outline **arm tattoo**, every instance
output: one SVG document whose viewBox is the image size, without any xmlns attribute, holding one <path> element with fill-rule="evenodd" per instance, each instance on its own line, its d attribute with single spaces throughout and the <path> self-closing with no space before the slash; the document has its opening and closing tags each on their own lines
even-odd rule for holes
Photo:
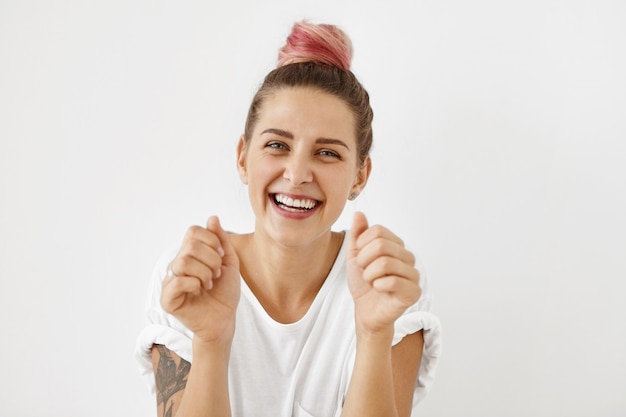
<svg viewBox="0 0 626 417">
<path fill-rule="evenodd" d="M 188 376 L 190 369 L 190 363 L 181 358 L 179 364 L 177 365 L 166 347 L 162 345 L 156 345 L 159 355 L 159 359 L 157 371 L 155 375 L 155 380 L 157 391 L 157 405 L 163 404 L 163 417 L 172 417 L 173 401 L 169 401 L 174 394 L 184 389 L 186 385 Z"/>
</svg>

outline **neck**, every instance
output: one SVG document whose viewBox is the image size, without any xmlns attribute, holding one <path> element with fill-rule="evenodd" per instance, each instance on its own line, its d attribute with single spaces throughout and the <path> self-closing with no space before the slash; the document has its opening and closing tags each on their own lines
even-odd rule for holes
<svg viewBox="0 0 626 417">
<path fill-rule="evenodd" d="M 242 276 L 259 301 L 271 317 L 280 322 L 287 323 L 297 321 L 305 314 L 324 282 L 334 263 L 343 239 L 343 234 L 328 231 L 326 234 L 311 242 L 298 246 L 284 246 L 261 233 L 256 233 L 244 236 L 245 244 L 240 246 L 239 252 Z"/>
</svg>

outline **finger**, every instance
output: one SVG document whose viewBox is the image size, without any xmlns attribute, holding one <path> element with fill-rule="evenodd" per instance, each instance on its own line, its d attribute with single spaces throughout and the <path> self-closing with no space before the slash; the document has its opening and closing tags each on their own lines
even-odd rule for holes
<svg viewBox="0 0 626 417">
<path fill-rule="evenodd" d="M 379 278 L 389 276 L 396 276 L 403 277 L 408 280 L 417 282 L 419 279 L 419 274 L 416 269 L 396 258 L 385 256 L 376 259 L 366 267 L 363 270 L 363 279 L 367 282 L 372 282 Z"/>
<path fill-rule="evenodd" d="M 221 253 L 221 245 L 216 235 L 215 238 L 215 243 L 211 245 L 206 244 L 205 241 L 191 240 L 185 241 L 181 247 L 177 256 L 178 257 L 186 256 L 194 258 L 212 268 L 216 268 L 220 266 L 222 257 Z"/>
<path fill-rule="evenodd" d="M 222 264 L 225 266 L 238 265 L 238 258 L 231 242 L 229 234 L 223 229 L 217 216 L 211 216 L 207 222 L 207 229 L 216 235 L 220 243 L 220 254 L 222 258 Z"/>
<path fill-rule="evenodd" d="M 396 243 L 404 248 L 404 244 L 403 240 L 393 233 L 388 229 L 380 225 L 373 225 L 361 234 L 356 242 L 358 247 L 361 248 L 365 246 L 373 241 L 378 239 L 382 239 L 389 240 Z"/>
<path fill-rule="evenodd" d="M 378 291 L 388 293 L 393 295 L 406 305 L 411 305 L 421 297 L 421 288 L 418 283 L 406 279 L 402 277 L 394 276 L 386 276 L 375 280 L 371 285 Z"/>
<path fill-rule="evenodd" d="M 369 242 L 365 246 L 360 248 L 357 259 L 357 264 L 364 268 L 365 268 L 377 259 L 385 256 L 395 258 L 412 267 L 415 265 L 415 256 L 396 241 L 380 238 Z"/>
<path fill-rule="evenodd" d="M 362 212 L 355 212 L 352 224 L 349 235 L 349 240 L 348 253 L 350 258 L 356 258 L 358 254 L 359 248 L 357 245 L 358 238 L 368 229 L 368 224 L 367 220 L 365 216 Z"/>
<path fill-rule="evenodd" d="M 182 294 L 191 293 L 197 293 L 203 288 L 202 283 L 197 277 L 189 276 L 180 276 L 176 275 L 166 279 L 163 283 L 163 288 L 162 293 L 168 295 L 171 299 Z"/>
<path fill-rule="evenodd" d="M 203 227 L 195 225 L 197 226 L 192 226 L 188 229 L 184 238 L 183 242 L 188 244 L 193 243 L 200 243 L 213 249 L 219 252 L 221 244 L 219 239 L 217 235 L 209 230 Z"/>
<path fill-rule="evenodd" d="M 179 252 L 171 265 L 174 272 L 178 275 L 195 276 L 201 279 L 206 288 L 209 288 L 208 281 L 215 278 L 219 278 L 221 274 L 222 259 L 219 248 L 221 247 L 219 240 L 215 234 L 203 228 L 203 231 L 199 230 L 190 233 L 203 238 L 197 239 L 192 236 L 185 240 Z"/>
<path fill-rule="evenodd" d="M 196 294 L 202 290 L 202 284 L 200 280 L 194 277 L 180 276 L 174 276 L 165 281 L 164 280 L 161 298 L 161 305 L 166 312 L 171 313 L 176 311 L 184 301 L 187 294 Z"/>
<path fill-rule="evenodd" d="M 212 255 L 215 259 L 208 263 L 205 261 L 200 261 L 194 257 L 187 254 L 188 255 L 177 256 L 170 264 L 170 269 L 174 275 L 179 276 L 195 277 L 200 280 L 203 286 L 208 290 L 212 286 L 211 279 L 218 278 L 221 272 L 221 262 L 218 254 Z"/>
</svg>

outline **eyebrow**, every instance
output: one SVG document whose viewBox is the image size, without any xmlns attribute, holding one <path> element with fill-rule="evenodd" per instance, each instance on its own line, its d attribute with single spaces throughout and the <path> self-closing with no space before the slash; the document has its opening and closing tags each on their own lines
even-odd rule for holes
<svg viewBox="0 0 626 417">
<path fill-rule="evenodd" d="M 291 132 L 280 129 L 273 128 L 269 128 L 260 133 L 261 135 L 269 133 L 269 134 L 273 134 L 289 139 L 294 139 L 294 135 Z M 348 145 L 343 141 L 338 139 L 321 137 L 314 141 L 319 144 L 323 144 L 336 145 L 342 146 L 349 150 Z"/>
</svg>

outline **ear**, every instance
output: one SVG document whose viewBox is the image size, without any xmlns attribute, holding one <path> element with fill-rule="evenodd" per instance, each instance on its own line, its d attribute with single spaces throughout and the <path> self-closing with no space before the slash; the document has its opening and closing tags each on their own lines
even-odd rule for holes
<svg viewBox="0 0 626 417">
<path fill-rule="evenodd" d="M 241 181 L 247 185 L 248 181 L 246 165 L 246 161 L 247 151 L 246 144 L 243 135 L 242 135 L 239 140 L 237 147 L 237 167 Z"/>
<path fill-rule="evenodd" d="M 355 181 L 351 189 L 351 195 L 358 195 L 363 190 L 366 185 L 371 173 L 372 165 L 371 157 L 370 159 L 369 155 L 358 170 L 356 176 Z"/>
</svg>

